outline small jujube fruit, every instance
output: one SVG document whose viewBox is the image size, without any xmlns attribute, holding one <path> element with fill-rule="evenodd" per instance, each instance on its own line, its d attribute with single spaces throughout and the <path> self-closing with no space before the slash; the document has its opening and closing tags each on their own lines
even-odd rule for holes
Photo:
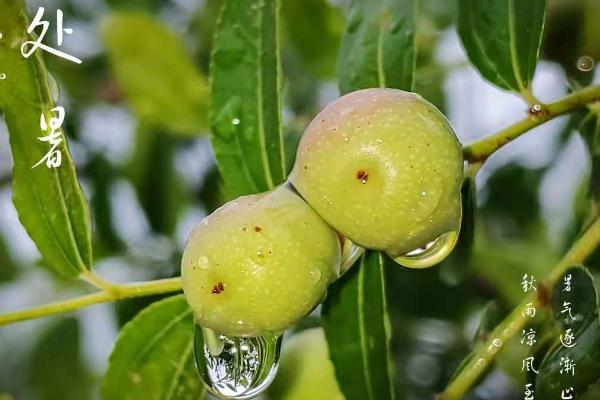
<svg viewBox="0 0 600 400">
<path fill-rule="evenodd" d="M 461 146 L 453 130 L 443 115 L 432 105 L 416 94 L 394 89 L 375 88 L 357 91 L 346 95 L 331 103 L 314 118 L 305 131 L 300 142 L 294 167 L 288 179 L 310 205 L 339 233 L 361 246 L 386 252 L 401 264 L 413 267 L 426 267 L 441 261 L 450 251 L 456 242 L 461 218 L 460 190 L 463 172 L 463 163 Z"/>
<path fill-rule="evenodd" d="M 269 333 L 281 332 L 308 313 L 324 297 L 328 284 L 339 276 L 340 260 L 340 241 L 337 235 L 310 206 L 295 193 L 285 186 L 281 186 L 271 192 L 241 197 L 224 205 L 203 220 L 190 234 L 182 259 L 182 275 L 184 292 L 199 325 L 225 335 L 238 336 L 259 336 Z"/>
</svg>

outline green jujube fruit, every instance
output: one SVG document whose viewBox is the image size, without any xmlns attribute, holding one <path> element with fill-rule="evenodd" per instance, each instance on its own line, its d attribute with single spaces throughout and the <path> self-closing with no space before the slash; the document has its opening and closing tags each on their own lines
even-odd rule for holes
<svg viewBox="0 0 600 400">
<path fill-rule="evenodd" d="M 338 232 L 362 247 L 386 252 L 398 262 L 409 267 L 427 267 L 440 261 L 450 252 L 456 241 L 460 227 L 461 213 L 460 189 L 463 176 L 463 163 L 461 145 L 445 117 L 432 105 L 416 94 L 394 89 L 375 88 L 352 92 L 331 103 L 312 120 L 301 138 L 294 167 L 288 179 L 309 204 Z"/>
<path fill-rule="evenodd" d="M 203 220 L 190 234 L 182 259 L 182 275 L 184 292 L 199 325 L 225 335 L 238 336 L 256 336 L 281 332 L 311 311 L 324 297 L 328 284 L 338 277 L 340 264 L 340 241 L 337 235 L 308 204 L 287 187 L 281 186 L 271 192 L 241 197 L 224 205 Z"/>
</svg>

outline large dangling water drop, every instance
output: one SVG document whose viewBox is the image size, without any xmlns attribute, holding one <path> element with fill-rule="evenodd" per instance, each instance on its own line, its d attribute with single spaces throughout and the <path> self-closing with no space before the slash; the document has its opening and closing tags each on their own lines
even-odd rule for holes
<svg viewBox="0 0 600 400">
<path fill-rule="evenodd" d="M 256 396 L 266 389 L 275 377 L 278 367 L 281 344 L 281 335 L 272 334 L 268 336 L 254 337 L 232 337 L 219 334 L 209 329 L 203 328 L 195 325 L 194 350 L 196 365 L 205 385 L 212 394 L 222 399 L 248 399 Z"/>
<path fill-rule="evenodd" d="M 434 240 L 422 247 L 400 256 L 392 257 L 396 263 L 406 267 L 418 269 L 431 267 L 441 262 L 451 253 L 457 242 L 459 235 L 458 231 L 451 231 L 443 234 Z"/>
<path fill-rule="evenodd" d="M 355 244 L 347 238 L 343 237 L 339 240 L 341 240 L 342 254 L 340 271 L 340 275 L 343 275 L 355 262 L 364 252 L 365 249 Z"/>
</svg>

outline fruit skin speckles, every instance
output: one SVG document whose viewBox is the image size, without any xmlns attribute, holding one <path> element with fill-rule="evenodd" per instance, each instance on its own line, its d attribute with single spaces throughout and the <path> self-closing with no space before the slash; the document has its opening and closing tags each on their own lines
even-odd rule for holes
<svg viewBox="0 0 600 400">
<path fill-rule="evenodd" d="M 271 192 L 243 197 L 226 204 L 198 224 L 190 235 L 183 255 L 181 267 L 184 292 L 198 324 L 226 335 L 237 336 L 258 336 L 272 332 L 281 332 L 311 311 L 323 299 L 328 284 L 339 276 L 341 254 L 339 237 L 309 205 L 287 187 L 281 186 Z"/>
<path fill-rule="evenodd" d="M 460 226 L 460 187 L 462 182 L 463 164 L 461 145 L 445 117 L 432 105 L 416 94 L 393 89 L 376 88 L 357 91 L 341 97 L 322 110 L 308 126 L 299 144 L 295 165 L 288 179 L 303 197 L 332 227 L 355 243 L 367 248 L 386 251 L 394 257 L 424 246 L 444 233 L 458 230 Z"/>
</svg>

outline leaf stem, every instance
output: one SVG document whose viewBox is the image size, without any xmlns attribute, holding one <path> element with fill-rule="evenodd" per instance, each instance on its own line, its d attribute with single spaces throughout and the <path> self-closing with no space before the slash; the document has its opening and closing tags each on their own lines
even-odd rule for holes
<svg viewBox="0 0 600 400">
<path fill-rule="evenodd" d="M 506 144 L 517 138 L 531 129 L 559 116 L 575 110 L 594 102 L 600 101 L 600 85 L 590 86 L 574 92 L 552 103 L 545 105 L 539 104 L 532 106 L 527 117 L 494 134 L 463 147 L 463 155 L 465 159 L 471 162 L 483 162 L 492 154 Z M 536 110 L 534 107 L 540 107 Z"/>
<path fill-rule="evenodd" d="M 564 273 L 570 266 L 583 263 L 600 244 L 600 217 L 599 215 L 586 231 L 574 244 L 553 270 L 549 274 L 538 286 L 538 290 L 525 297 L 522 301 L 494 330 L 489 336 L 489 339 L 476 346 L 471 355 L 470 360 L 444 391 L 436 399 L 441 400 L 449 400 L 462 399 L 466 392 L 472 387 L 491 364 L 498 353 L 511 338 L 516 334 L 530 321 L 530 317 L 524 314 L 523 310 L 527 307 L 545 307 L 548 303 L 548 294 Z"/>
<path fill-rule="evenodd" d="M 145 282 L 141 282 L 125 284 L 110 283 L 110 287 L 92 294 L 82 296 L 67 300 L 46 304 L 38 307 L 2 314 L 0 314 L 0 326 L 22 321 L 53 315 L 74 311 L 91 305 L 115 301 L 130 298 L 181 291 L 182 286 L 180 277 L 175 278 L 163 279 Z"/>
</svg>

